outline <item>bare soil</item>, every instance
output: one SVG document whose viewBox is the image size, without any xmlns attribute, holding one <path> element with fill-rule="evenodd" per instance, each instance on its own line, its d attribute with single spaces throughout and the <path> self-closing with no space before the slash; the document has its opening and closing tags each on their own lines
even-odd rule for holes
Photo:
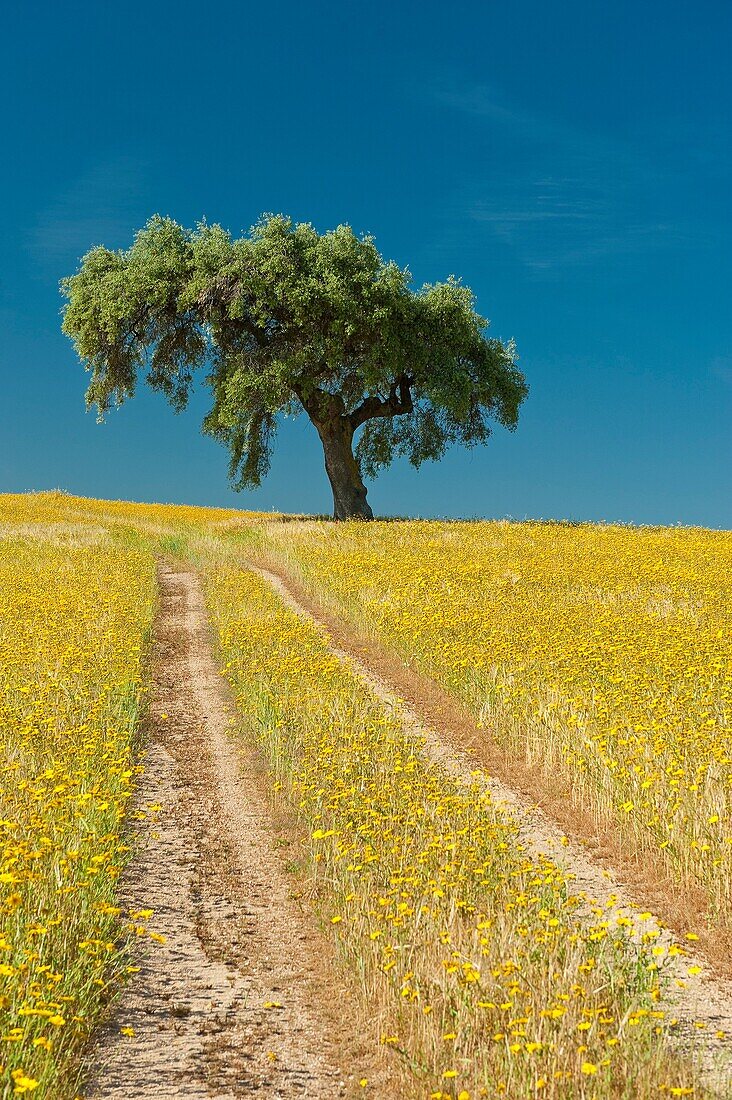
<svg viewBox="0 0 732 1100">
<path fill-rule="evenodd" d="M 197 575 L 163 566 L 159 570 L 160 602 L 153 648 L 153 680 L 145 733 L 148 749 L 136 807 L 150 811 L 136 829 L 135 853 L 122 884 L 122 904 L 131 909 L 154 909 L 149 928 L 166 939 L 162 944 L 141 936 L 135 955 L 139 970 L 120 997 L 90 1056 L 87 1096 L 99 1100 L 117 1097 L 132 1100 L 212 1097 L 337 1098 L 359 1095 L 402 1096 L 380 1057 L 374 1022 L 365 1020 L 356 989 L 335 956 L 333 941 L 321 930 L 282 855 L 298 838 L 279 817 L 267 792 L 263 764 L 252 744 L 231 735 L 234 711 L 213 658 L 209 626 Z M 357 1084 L 363 1076 L 370 1080 L 367 1092 Z"/>
<path fill-rule="evenodd" d="M 604 921 L 650 911 L 640 927 L 657 936 L 656 943 L 670 947 L 675 935 L 661 920 L 654 902 L 661 900 L 658 880 L 628 873 L 628 862 L 622 859 L 620 868 L 602 857 L 613 854 L 612 842 L 600 845 L 594 825 L 590 832 L 591 848 L 582 843 L 581 816 L 571 816 L 572 829 L 566 829 L 567 814 L 551 814 L 556 802 L 556 791 L 543 799 L 543 808 L 533 796 L 535 775 L 523 776 L 523 782 L 514 786 L 501 775 L 499 749 L 490 744 L 488 731 L 480 730 L 439 686 L 403 666 L 397 658 L 341 620 L 311 596 L 292 578 L 270 562 L 255 569 L 293 611 L 323 628 L 334 655 L 347 662 L 380 700 L 400 714 L 406 730 L 422 743 L 428 760 L 460 781 L 474 782 L 476 765 L 485 767 L 487 755 L 501 777 L 486 773 L 483 779 L 495 802 L 505 808 L 517 822 L 520 840 L 532 854 L 545 853 L 569 875 L 575 893 L 586 896 L 589 920 L 593 903 L 604 906 Z M 657 1005 L 678 1020 L 675 1043 L 687 1054 L 695 1053 L 703 1083 L 722 1098 L 732 1096 L 732 987 L 728 967 L 714 969 L 706 956 L 689 954 L 665 960 L 664 970 L 669 980 L 666 1001 Z M 689 976 L 689 967 L 700 967 L 701 973 Z"/>
</svg>

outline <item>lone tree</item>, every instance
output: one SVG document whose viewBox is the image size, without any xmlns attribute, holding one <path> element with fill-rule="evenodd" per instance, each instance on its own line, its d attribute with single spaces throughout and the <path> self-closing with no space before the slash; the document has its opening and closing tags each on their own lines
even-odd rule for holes
<svg viewBox="0 0 732 1100">
<path fill-rule="evenodd" d="M 77 273 L 61 282 L 66 299 L 63 327 L 92 376 L 85 399 L 103 417 L 108 409 L 133 395 L 139 370 L 145 368 L 148 384 L 164 393 L 176 411 L 185 407 L 195 371 L 205 367 L 214 402 L 202 429 L 229 447 L 231 477 L 236 488 L 257 487 L 268 470 L 279 415 L 305 411 L 319 434 L 333 495 L 335 519 L 373 518 L 362 476 L 373 476 L 399 453 L 415 465 L 441 457 L 450 441 L 473 446 L 488 439 L 491 419 L 513 430 L 528 386 L 515 364 L 514 347 L 485 336 L 486 321 L 475 312 L 472 292 L 453 278 L 412 291 L 409 271 L 383 261 L 371 237 L 357 237 L 346 224 L 324 234 L 280 215 L 262 217 L 247 236 L 235 240 L 221 226 L 202 224 L 189 231 L 168 218 L 153 216 L 125 252 L 96 247 L 86 254 Z"/>
</svg>

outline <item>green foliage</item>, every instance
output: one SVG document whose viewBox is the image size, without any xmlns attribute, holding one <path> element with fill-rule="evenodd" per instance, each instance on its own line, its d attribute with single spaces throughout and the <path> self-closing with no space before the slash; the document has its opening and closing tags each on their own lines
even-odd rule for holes
<svg viewBox="0 0 732 1100">
<path fill-rule="evenodd" d="M 401 453 L 415 465 L 441 456 L 450 441 L 471 445 L 487 440 L 492 419 L 512 430 L 527 389 L 512 346 L 485 336 L 486 321 L 475 312 L 472 292 L 454 279 L 412 291 L 409 272 L 382 260 L 371 237 L 357 237 L 347 225 L 321 235 L 311 226 L 273 215 L 262 217 L 247 236 L 235 239 L 218 225 L 201 224 L 189 231 L 168 218 L 153 216 L 126 252 L 96 247 L 83 258 L 79 271 L 61 283 L 66 299 L 63 326 L 92 375 L 86 405 L 96 405 L 100 416 L 133 395 L 139 372 L 178 409 L 184 408 L 195 373 L 206 366 L 214 400 L 203 429 L 230 448 L 232 478 L 239 487 L 258 485 L 268 470 L 279 415 L 306 411 L 318 428 L 335 417 L 348 427 L 347 440 L 361 429 L 355 454 L 362 470 L 371 476 Z"/>
</svg>

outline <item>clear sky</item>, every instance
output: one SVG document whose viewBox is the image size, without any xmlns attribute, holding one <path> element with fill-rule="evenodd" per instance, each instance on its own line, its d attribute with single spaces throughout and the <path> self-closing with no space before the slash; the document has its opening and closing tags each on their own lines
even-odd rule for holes
<svg viewBox="0 0 732 1100">
<path fill-rule="evenodd" d="M 2 229 L 0 233 L 0 491 L 58 488 L 93 496 L 327 512 L 332 504 L 315 433 L 303 418 L 283 423 L 272 473 L 259 492 L 235 494 L 226 483 L 226 452 L 198 433 L 207 393 L 200 387 L 188 412 L 176 417 L 160 396 L 144 392 L 100 427 L 82 405 L 86 377 L 60 327 L 58 281 L 90 246 L 127 247 L 135 230 L 157 211 L 190 226 L 203 217 L 240 234 L 264 211 L 283 212 L 324 230 L 344 221 L 375 236 L 382 254 L 410 267 L 417 285 L 455 273 L 471 286 L 495 336 L 515 339 L 531 392 L 515 435 L 499 429 L 487 447 L 470 452 L 453 449 L 439 465 L 396 464 L 370 487 L 370 502 L 380 514 L 612 520 L 732 527 L 731 104 L 732 5 L 725 0 L 587 1 L 422 0 L 218 2 L 27 3 L 7 8 L 0 51 L 3 112 Z"/>
</svg>

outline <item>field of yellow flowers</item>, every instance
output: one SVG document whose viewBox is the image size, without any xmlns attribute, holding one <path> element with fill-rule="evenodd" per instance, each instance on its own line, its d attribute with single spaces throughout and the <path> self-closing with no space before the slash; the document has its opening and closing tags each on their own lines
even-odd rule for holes
<svg viewBox="0 0 732 1100">
<path fill-rule="evenodd" d="M 259 576 L 231 567 L 210 570 L 207 580 L 208 599 L 220 636 L 223 658 L 247 726 L 256 726 L 278 789 L 284 790 L 307 825 L 311 860 L 320 882 L 320 906 L 342 948 L 361 976 L 370 1011 L 384 1022 L 382 1041 L 401 1051 L 423 1086 L 418 1095 L 466 1100 L 477 1096 L 618 1097 L 689 1094 L 659 1038 L 666 1028 L 663 1011 L 658 1011 L 659 977 L 651 942 L 634 947 L 624 926 L 605 920 L 600 909 L 590 920 L 557 867 L 547 859 L 531 859 L 517 840 L 514 822 L 494 805 L 482 784 L 466 788 L 426 762 L 399 722 L 331 651 L 320 630 L 288 610 Z"/>
<path fill-rule="evenodd" d="M 729 720 L 730 698 L 730 535 L 716 532 L 486 523 L 280 523 L 259 513 L 85 500 L 52 493 L 0 498 L 0 1094 L 71 1098 L 78 1092 L 80 1056 L 127 969 L 126 937 L 131 915 L 119 911 L 116 883 L 129 854 L 124 821 L 141 763 L 136 733 L 146 681 L 146 645 L 155 609 L 155 557 L 185 557 L 202 569 L 222 656 L 247 731 L 253 730 L 269 760 L 276 797 L 290 801 L 304 827 L 318 906 L 336 945 L 357 972 L 383 1040 L 414 1070 L 415 1094 L 441 1100 L 474 1100 L 479 1096 L 579 1098 L 704 1095 L 689 1064 L 681 1065 L 664 1039 L 674 1026 L 662 1010 L 664 979 L 651 936 L 632 943 L 632 929 L 578 898 L 554 862 L 527 854 L 507 813 L 492 803 L 483 783 L 464 786 L 429 764 L 398 718 L 332 653 L 322 632 L 290 611 L 247 565 L 251 553 L 272 555 L 336 608 L 458 696 L 507 750 L 569 780 L 576 798 L 665 864 L 678 882 L 703 886 L 720 926 L 732 923 Z"/>
<path fill-rule="evenodd" d="M 319 523 L 269 525 L 267 543 L 312 590 L 458 696 L 509 754 L 544 769 L 548 783 L 560 775 L 571 787 L 574 798 L 639 849 L 653 854 L 680 886 L 701 886 L 708 897 L 710 920 L 728 931 L 732 926 L 732 740 L 732 533 L 691 529 L 631 529 L 618 526 L 499 523 L 398 522 L 362 526 Z"/>
<path fill-rule="evenodd" d="M 127 853 L 120 831 L 136 773 L 133 740 L 144 677 L 143 655 L 154 607 L 154 561 L 150 553 L 100 538 L 93 526 L 76 523 L 48 501 L 39 512 L 3 497 L 0 506 L 0 606 L 0 1020 L 0 1095 L 9 1096 L 34 1092 L 47 1097 L 73 1096 L 80 1052 L 104 1008 L 107 992 L 127 963 L 119 941 L 120 915 L 115 900 L 116 882 Z M 45 512 L 56 516 L 50 527 L 38 516 Z"/>
</svg>

